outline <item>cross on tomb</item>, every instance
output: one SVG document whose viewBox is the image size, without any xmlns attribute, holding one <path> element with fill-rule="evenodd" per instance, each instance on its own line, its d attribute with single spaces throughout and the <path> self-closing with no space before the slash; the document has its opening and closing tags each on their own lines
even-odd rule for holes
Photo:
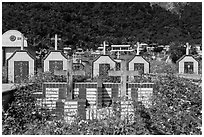
<svg viewBox="0 0 204 137">
<path fill-rule="evenodd" d="M 111 76 L 120 76 L 121 78 L 121 97 L 126 96 L 127 82 L 127 76 L 138 76 L 139 74 L 139 72 L 137 71 L 127 71 L 126 61 L 125 60 L 121 60 L 121 70 L 119 71 L 109 71 L 108 75 Z"/>
<path fill-rule="evenodd" d="M 51 40 L 55 40 L 55 50 L 57 50 L 57 41 L 60 40 L 61 40 L 61 38 L 57 38 L 57 34 L 55 34 L 55 38 L 51 38 Z"/>
<path fill-rule="evenodd" d="M 137 44 L 137 51 L 136 55 L 139 55 L 140 51 L 140 45 L 138 41 Z"/>
<path fill-rule="evenodd" d="M 187 44 L 186 42 L 186 55 L 189 55 L 189 50 L 191 47 L 188 42 Z"/>
<path fill-rule="evenodd" d="M 106 53 L 106 46 L 109 46 L 107 45 L 106 44 L 104 40 L 103 45 L 103 55 L 107 54 Z"/>
<path fill-rule="evenodd" d="M 68 57 L 67 66 L 67 70 L 54 70 L 54 75 L 67 76 L 67 94 L 69 99 L 73 99 L 73 75 L 78 76 L 85 76 L 85 71 L 79 70 L 73 71 L 72 66 L 73 68 L 73 60 L 69 58 Z"/>
</svg>

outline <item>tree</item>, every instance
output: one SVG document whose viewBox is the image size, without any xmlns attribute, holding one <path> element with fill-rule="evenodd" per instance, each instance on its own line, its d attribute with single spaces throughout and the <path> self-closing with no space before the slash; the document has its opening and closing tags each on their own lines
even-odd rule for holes
<svg viewBox="0 0 204 137">
<path fill-rule="evenodd" d="M 173 62 L 176 63 L 176 61 L 182 57 L 182 56 L 186 54 L 186 50 L 182 43 L 172 43 L 170 46 L 170 51 L 169 49 L 170 56 Z"/>
</svg>

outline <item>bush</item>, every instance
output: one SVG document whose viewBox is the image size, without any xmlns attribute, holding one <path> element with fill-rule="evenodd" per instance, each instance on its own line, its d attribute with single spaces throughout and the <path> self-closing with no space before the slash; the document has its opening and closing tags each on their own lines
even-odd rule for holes
<svg viewBox="0 0 204 137">
<path fill-rule="evenodd" d="M 62 120 L 57 120 L 50 116 L 50 112 L 36 104 L 36 100 L 33 96 L 33 93 L 40 90 L 40 83 L 41 83 L 47 80 L 42 78 L 41 76 L 36 76 L 35 83 L 31 86 L 26 86 L 17 90 L 15 94 L 15 100 L 7 111 L 3 110 L 2 119 L 2 134 L 6 135 L 9 134 L 43 135 L 106 135 L 175 135 L 179 135 L 183 134 L 188 135 L 201 135 L 202 119 L 202 98 L 201 87 L 195 84 L 191 81 L 175 77 L 172 75 L 164 77 L 158 77 L 156 81 L 156 85 L 152 99 L 152 105 L 150 108 L 146 108 L 141 103 L 136 100 L 133 102 L 134 108 L 134 118 L 132 122 L 126 119 L 122 120 L 120 118 L 120 110 L 119 108 L 120 100 L 114 99 L 112 101 L 112 106 L 114 110 L 114 115 L 100 120 L 84 120 L 76 119 L 71 125 Z M 40 77 L 41 79 L 36 79 Z"/>
<path fill-rule="evenodd" d="M 170 77 L 160 78 L 154 91 L 154 96 L 153 105 L 150 109 L 151 120 L 155 126 L 157 126 L 163 133 L 174 135 L 174 134 L 178 135 L 182 134 L 189 135 L 198 135 L 202 134 L 201 130 L 202 124 L 202 112 L 201 114 L 202 106 L 202 98 L 201 87 L 192 83 L 191 81 L 180 78 L 172 77 L 173 76 Z"/>
</svg>

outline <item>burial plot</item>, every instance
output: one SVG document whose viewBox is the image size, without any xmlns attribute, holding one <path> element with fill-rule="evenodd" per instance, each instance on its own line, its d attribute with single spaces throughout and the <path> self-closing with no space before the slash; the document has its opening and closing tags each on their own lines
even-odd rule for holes
<svg viewBox="0 0 204 137">
<path fill-rule="evenodd" d="M 111 58 L 110 56 L 106 55 L 102 55 L 100 56 L 93 61 L 92 65 L 93 69 L 92 70 L 93 74 L 92 72 L 92 77 L 98 77 L 96 76 L 102 77 L 100 76 L 104 77 L 107 77 L 108 75 L 108 70 L 113 69 L 115 70 L 116 65 L 116 61 Z"/>
<path fill-rule="evenodd" d="M 79 111 L 79 107 L 77 108 L 78 110 L 76 110 L 76 104 L 80 105 L 80 101 L 77 104 L 77 99 L 82 100 L 87 100 L 87 102 L 90 106 L 83 107 L 81 106 L 86 105 L 81 102 L 80 111 L 82 117 L 85 117 L 85 114 L 86 114 L 86 119 L 92 119 L 96 118 L 101 117 L 99 113 L 103 110 L 102 105 L 104 103 L 112 103 L 109 101 L 115 98 L 120 97 L 120 93 L 118 93 L 120 88 L 121 83 L 116 83 L 86 82 L 74 83 L 73 89 L 73 93 L 75 98 L 72 100 L 67 100 L 66 87 L 67 89 L 67 83 L 63 82 L 62 83 L 58 82 L 57 83 L 53 82 L 47 82 L 43 84 L 43 96 L 44 104 L 48 104 L 46 105 L 51 109 L 56 109 L 61 105 L 59 108 L 67 109 L 66 111 L 61 112 L 64 116 L 67 110 L 68 112 L 70 107 L 70 111 L 74 110 L 75 108 L 75 111 Z M 142 102 L 145 106 L 146 107 L 150 107 L 148 106 L 152 104 L 151 103 L 150 99 L 153 93 L 153 91 L 154 83 L 127 83 L 127 93 L 128 99 L 137 100 Z M 121 114 L 125 115 L 127 112 L 127 108 L 124 107 L 128 105 L 128 114 L 132 114 L 132 106 L 129 101 L 125 102 L 124 100 L 121 107 L 125 109 L 123 109 Z M 64 103 L 70 101 L 72 104 L 74 100 L 75 102 L 75 107 L 73 106 L 67 105 L 71 103 Z M 51 100 L 49 100 L 49 99 L 51 95 L 55 99 Z M 68 119 L 72 119 L 70 114 L 67 118 Z M 87 111 L 84 115 L 83 111 Z M 59 109 L 59 112 L 63 110 Z M 111 110 L 108 112 L 111 113 Z M 58 101 L 61 100 L 61 104 L 60 101 Z M 106 92 L 108 91 L 109 93 Z"/>
<path fill-rule="evenodd" d="M 44 65 L 43 63 L 43 68 L 44 72 L 49 71 L 53 73 L 54 73 L 55 68 L 57 70 L 67 70 L 67 57 L 59 50 L 57 50 L 57 40 L 60 40 L 57 37 L 57 35 L 55 35 L 55 50 L 49 51 L 48 54 L 44 57 L 43 61 Z"/>
<path fill-rule="evenodd" d="M 25 80 L 27 80 L 30 76 L 34 75 L 35 71 L 35 59 L 28 51 L 22 50 L 18 50 L 14 52 L 7 61 L 8 71 L 8 81 L 12 83 L 21 83 Z"/>
<path fill-rule="evenodd" d="M 179 74 L 198 74 L 198 61 L 191 55 L 189 55 L 189 51 L 190 47 L 188 43 L 186 45 L 186 55 L 182 56 L 177 62 L 178 66 Z"/>
</svg>

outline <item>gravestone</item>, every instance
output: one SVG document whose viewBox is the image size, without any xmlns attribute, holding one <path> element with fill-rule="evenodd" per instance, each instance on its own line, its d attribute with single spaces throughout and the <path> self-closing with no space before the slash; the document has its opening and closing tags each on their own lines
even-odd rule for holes
<svg viewBox="0 0 204 137">
<path fill-rule="evenodd" d="M 105 77 L 108 76 L 108 70 L 113 69 L 115 70 L 116 65 L 116 61 L 111 58 L 110 56 L 106 55 L 101 55 L 93 61 L 92 66 L 92 77 L 103 76 Z"/>
<path fill-rule="evenodd" d="M 44 57 L 43 62 L 43 70 L 44 72 L 49 71 L 53 73 L 54 73 L 55 68 L 57 70 L 67 70 L 67 58 L 62 51 L 58 50 L 57 49 L 57 40 L 61 40 L 59 38 L 58 39 L 56 34 L 55 37 L 55 50 L 53 50 L 49 51 L 47 55 Z M 52 39 L 53 41 L 53 38 Z"/>
<path fill-rule="evenodd" d="M 190 46 L 187 42 L 186 45 L 186 55 L 182 56 L 177 62 L 178 66 L 178 71 L 179 69 L 178 73 L 181 74 L 198 74 L 198 64 L 199 62 L 191 55 L 189 55 L 189 52 Z"/>
</svg>

